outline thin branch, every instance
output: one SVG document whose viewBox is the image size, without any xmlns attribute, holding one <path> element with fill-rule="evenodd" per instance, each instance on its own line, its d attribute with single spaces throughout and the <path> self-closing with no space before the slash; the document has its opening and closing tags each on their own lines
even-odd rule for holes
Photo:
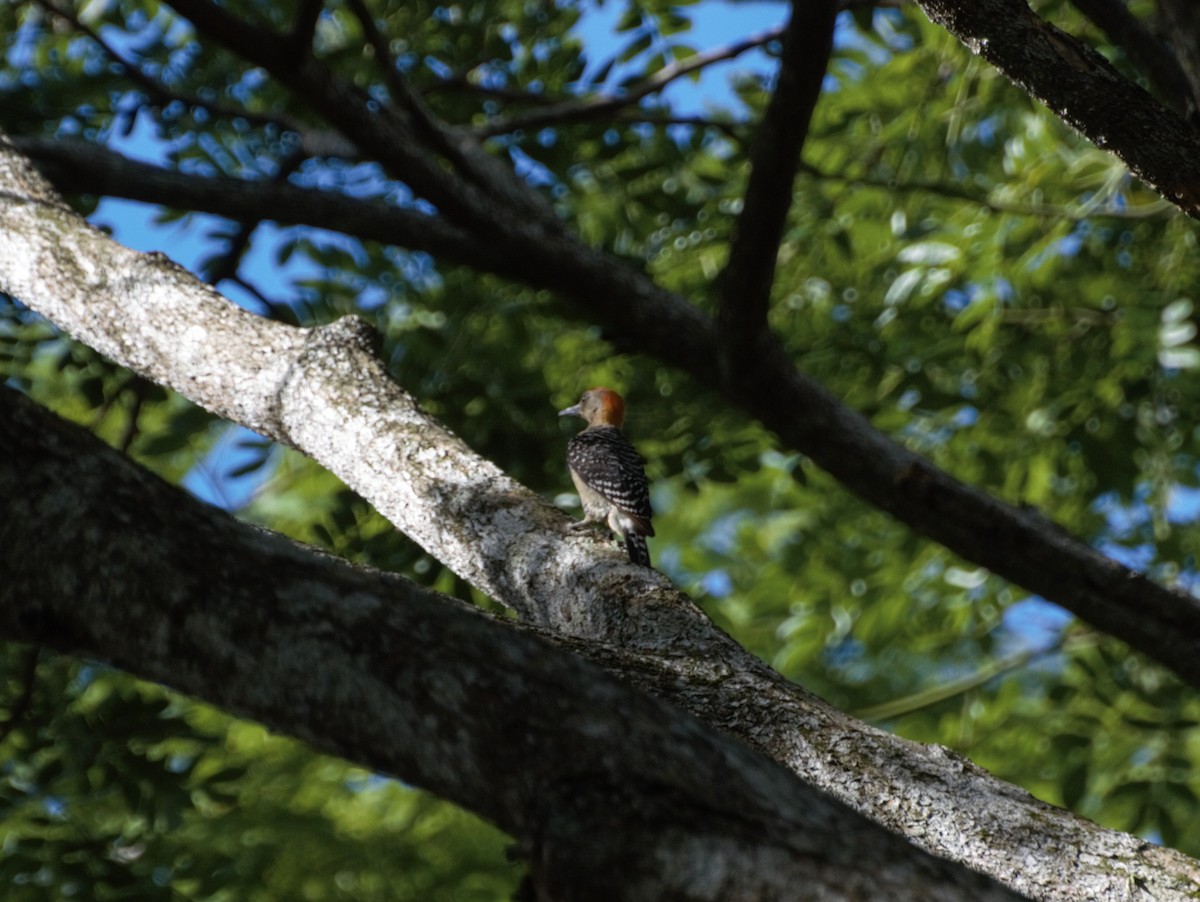
<svg viewBox="0 0 1200 902">
<path fill-rule="evenodd" d="M 1141 220 L 1156 218 L 1168 218 L 1179 214 L 1178 208 L 1163 198 L 1141 205 L 1118 208 L 1093 201 L 1065 205 L 1000 201 L 992 199 L 987 193 L 973 190 L 954 183 L 926 181 L 896 181 L 891 179 L 854 176 L 828 172 L 802 161 L 799 170 L 820 180 L 880 190 L 890 194 L 905 193 L 924 193 L 970 203 L 993 212 L 1024 216 L 1079 221 L 1096 219 Z"/>
<path fill-rule="evenodd" d="M 348 5 L 358 21 L 368 45 L 372 49 L 377 63 L 384 77 L 385 83 L 394 101 L 410 107 L 412 113 L 413 93 L 406 81 L 402 77 L 389 49 L 387 41 L 379 30 L 372 13 L 363 0 L 348 0 Z"/>
<path fill-rule="evenodd" d="M 251 111 L 239 106 L 224 105 L 191 93 L 176 90 L 148 73 L 137 64 L 126 59 L 97 32 L 81 20 L 71 10 L 60 8 L 49 0 L 31 0 L 51 14 L 60 18 L 95 43 L 108 58 L 123 71 L 129 79 L 142 89 L 151 105 L 162 109 L 176 102 L 190 110 L 201 109 L 220 119 L 229 120 L 240 119 L 252 125 L 275 127 L 282 131 L 296 134 L 306 155 L 354 159 L 358 154 L 357 149 L 338 134 L 317 131 L 300 120 L 286 114 L 268 114 Z"/>
<path fill-rule="evenodd" d="M 751 123 L 731 120 L 715 119 L 703 116 L 672 115 L 665 112 L 661 115 L 656 115 L 654 110 L 626 109 L 616 114 L 613 121 L 622 123 L 651 125 L 657 127 L 680 126 L 702 129 L 712 129 L 722 133 L 739 144 L 745 144 L 749 140 L 746 133 L 751 127 Z"/>
<path fill-rule="evenodd" d="M 450 130 L 431 120 L 416 122 L 410 110 L 420 108 L 423 102 L 412 94 L 414 104 L 380 106 L 363 91 L 309 55 L 298 61 L 291 56 L 286 38 L 238 18 L 210 0 L 167 0 L 172 9 L 190 21 L 200 34 L 221 44 L 267 72 L 335 126 L 366 154 L 375 157 L 387 170 L 455 222 L 489 231 L 493 238 L 503 227 L 496 221 L 511 213 L 520 213 L 539 234 L 561 229 L 549 204 L 497 160 L 481 151 L 474 136 L 463 130 Z M 451 160 L 468 160 L 464 170 L 448 170 L 439 157 L 438 147 L 430 145 L 428 126 L 452 146 Z"/>
<path fill-rule="evenodd" d="M 779 38 L 783 31 L 782 27 L 777 27 L 742 40 L 670 63 L 647 78 L 617 95 L 598 95 L 576 100 L 561 101 L 531 112 L 509 117 L 497 117 L 475 128 L 475 133 L 482 138 L 493 137 L 521 129 L 528 130 L 565 125 L 598 118 L 636 104 L 645 97 L 661 91 L 674 81 L 716 63 L 727 61 Z"/>
<path fill-rule="evenodd" d="M 215 287 L 224 279 L 235 277 L 243 255 L 249 247 L 251 236 L 263 218 L 264 209 L 258 216 L 239 219 L 237 232 L 230 238 L 225 254 L 218 258 L 210 261 L 206 268 L 206 280 Z M 300 150 L 286 155 L 279 163 L 276 171 L 269 181 L 275 184 L 284 184 L 306 159 L 306 155 Z"/>
<path fill-rule="evenodd" d="M 1058 604 L 1169 667 L 1193 685 L 1200 685 L 1200 603 L 1188 594 L 1153 583 L 1145 575 L 1116 563 L 1030 509 L 1012 506 L 959 481 L 890 438 L 795 368 L 786 356 L 772 350 L 729 399 L 860 496 L 926 536 L 1000 576 Z M 59 184 L 78 191 L 101 191 L 119 183 L 128 196 L 153 202 L 169 199 L 237 218 L 256 205 L 282 221 L 304 222 L 425 251 L 563 294 L 592 321 L 609 327 L 632 347 L 691 373 L 700 384 L 721 388 L 715 327 L 697 309 L 622 263 L 557 235 L 538 232 L 541 244 L 533 251 L 479 238 L 436 217 L 299 188 L 239 182 L 233 192 L 219 180 L 199 179 L 128 162 L 99 147 L 95 159 L 110 166 L 106 172 L 76 157 L 81 147 L 73 141 L 25 142 L 19 145 L 54 163 L 50 170 Z M 522 226 L 514 220 L 512 232 L 519 237 Z"/>
<path fill-rule="evenodd" d="M 251 236 L 262 220 L 255 218 L 239 220 L 235 233 L 229 238 L 224 254 L 209 261 L 203 268 L 206 281 L 215 287 L 223 280 L 235 277 L 242 257 L 249 247 Z"/>
<path fill-rule="evenodd" d="M 450 127 L 436 117 L 418 92 L 413 89 L 401 72 L 390 54 L 387 43 L 364 0 L 348 0 L 349 7 L 357 18 L 383 72 L 388 89 L 394 100 L 404 108 L 421 137 L 437 153 L 445 157 L 460 173 L 477 186 L 500 200 L 528 213 L 537 219 L 548 223 L 556 221 L 553 209 L 544 199 L 518 180 L 511 169 L 483 150 L 478 136 L 469 130 Z"/>
<path fill-rule="evenodd" d="M 1096 645 L 1097 633 L 1087 633 L 1068 637 L 1064 634 L 1048 646 L 1026 649 L 988 662 L 971 673 L 907 696 L 858 710 L 853 715 L 867 722 L 876 723 L 908 715 L 980 688 L 998 677 L 1024 668 L 1035 661 L 1053 654 Z"/>
<path fill-rule="evenodd" d="M 252 296 L 263 306 L 264 314 L 268 318 L 293 325 L 297 325 L 297 319 L 291 308 L 285 303 L 280 302 L 268 297 L 257 287 L 247 279 L 239 275 L 234 275 L 230 280 Z"/>
<path fill-rule="evenodd" d="M 481 64 L 475 64 L 465 71 L 454 73 L 424 88 L 423 93 L 427 97 L 441 93 L 451 93 L 460 92 L 515 103 L 519 103 L 537 106 L 553 106 L 564 102 L 561 98 L 551 96 L 543 92 L 533 92 L 518 88 L 502 86 L 492 86 L 470 81 L 470 73 Z"/>
<path fill-rule="evenodd" d="M 174 100 L 185 100 L 180 96 L 171 94 L 160 82 L 153 78 L 136 65 L 126 60 L 97 32 L 81 20 L 71 10 L 61 8 L 49 0 L 32 0 L 36 4 L 52 15 L 68 23 L 72 28 L 92 41 L 133 81 L 142 87 L 152 101 L 168 103 Z"/>
<path fill-rule="evenodd" d="M 791 205 L 796 170 L 828 65 L 837 13 L 837 0 L 795 0 L 785 33 L 776 86 L 750 150 L 750 174 L 741 211 L 731 237 L 728 263 L 717 281 L 718 325 L 727 356 L 722 366 L 730 371 L 744 368 L 755 358 L 760 342 L 766 338 L 768 305 L 774 279 L 779 245 Z"/>
</svg>

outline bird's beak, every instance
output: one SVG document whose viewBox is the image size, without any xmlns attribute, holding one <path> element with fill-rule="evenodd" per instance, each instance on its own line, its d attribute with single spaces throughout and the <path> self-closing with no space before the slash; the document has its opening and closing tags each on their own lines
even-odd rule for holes
<svg viewBox="0 0 1200 902">
<path fill-rule="evenodd" d="M 582 416 L 579 403 L 558 412 L 558 416 Z"/>
</svg>

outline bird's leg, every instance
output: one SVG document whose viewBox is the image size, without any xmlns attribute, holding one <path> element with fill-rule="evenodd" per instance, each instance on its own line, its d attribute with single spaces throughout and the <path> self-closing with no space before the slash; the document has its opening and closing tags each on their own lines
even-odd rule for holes
<svg viewBox="0 0 1200 902">
<path fill-rule="evenodd" d="M 583 520 L 574 522 L 568 527 L 573 531 L 578 532 L 589 531 L 596 532 L 597 526 L 603 522 L 603 517 L 590 514 L 586 514 Z"/>
</svg>

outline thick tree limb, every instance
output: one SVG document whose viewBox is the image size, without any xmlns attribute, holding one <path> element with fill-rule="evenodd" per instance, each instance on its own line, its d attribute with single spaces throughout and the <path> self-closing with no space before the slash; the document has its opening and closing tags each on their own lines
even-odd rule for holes
<svg viewBox="0 0 1200 902">
<path fill-rule="evenodd" d="M 246 27 L 206 0 L 170 0 L 197 28 L 267 69 L 300 94 L 364 150 L 414 185 L 424 186 L 445 205 L 455 222 L 506 255 L 523 280 L 561 292 L 593 320 L 610 327 L 626 344 L 691 372 L 699 380 L 722 389 L 732 400 L 865 499 L 961 555 L 1057 603 L 1165 664 L 1194 685 L 1200 685 L 1200 599 L 1157 585 L 1090 548 L 1032 511 L 1012 507 L 960 482 L 888 438 L 797 369 L 778 346 L 768 343 L 746 371 L 723 368 L 714 326 L 701 312 L 632 268 L 584 245 L 557 224 L 519 213 L 443 170 L 415 142 L 404 120 L 377 114 L 361 93 L 315 66 L 296 71 L 280 60 L 271 36 Z M 1020 0 L 983 0 L 956 16 L 954 28 L 992 30 L 981 9 L 999 17 L 1002 39 L 972 38 L 980 49 L 1012 63 L 1045 64 L 1036 77 L 1054 95 L 1081 104 L 1059 113 L 1077 115 L 1092 128 L 1111 116 L 1113 100 L 1140 103 L 1131 119 L 1138 127 L 1167 129 L 1149 142 L 1119 116 L 1113 144 L 1135 168 L 1159 174 L 1158 188 L 1177 184 L 1176 203 L 1200 213 L 1200 134 L 1119 76 L 1100 56 L 1037 19 Z M 927 10 L 956 8 L 950 0 L 920 0 Z M 1060 82 L 1047 75 L 1066 67 Z"/>
<path fill-rule="evenodd" d="M 761 342 L 769 341 L 767 319 L 771 291 L 774 284 L 778 251 L 793 197 L 793 185 L 800 156 L 827 69 L 838 8 L 837 0 L 795 0 L 783 37 L 783 45 L 776 85 L 750 150 L 750 178 L 730 241 L 729 259 L 717 282 L 718 329 L 722 339 L 722 366 L 727 372 L 736 373 L 754 365 Z"/>
<path fill-rule="evenodd" d="M 1168 46 L 1149 28 L 1131 13 L 1124 0 L 1070 0 L 1074 6 L 1104 32 L 1107 38 L 1122 49 L 1134 66 L 1147 75 L 1157 90 L 1180 114 L 1185 115 L 1196 106 L 1186 75 Z"/>
<path fill-rule="evenodd" d="M 91 229 L 64 208 L 0 138 L 0 247 L 0 289 L 12 293 L 99 350 L 259 433 L 302 449 L 334 472 L 459 575 L 517 611 L 526 622 L 576 641 L 578 651 L 726 733 L 734 734 L 824 791 L 935 854 L 953 858 L 1035 898 L 1083 900 L 1119 894 L 1130 880 L 1145 884 L 1161 899 L 1181 898 L 1196 885 L 1196 862 L 1060 812 L 990 777 L 951 752 L 912 744 L 864 726 L 788 683 L 719 631 L 659 574 L 629 564 L 621 553 L 571 533 L 568 519 L 476 455 L 426 415 L 388 378 L 363 328 L 351 319 L 309 331 L 263 321 L 228 303 L 159 255 L 137 255 Z"/>
<path fill-rule="evenodd" d="M 1097 146 L 1114 153 L 1138 176 L 1194 218 L 1200 218 L 1200 132 L 1122 75 L 1098 53 L 1036 15 L 1025 0 L 915 0 L 928 16 L 956 36 L 973 52 L 989 62 Z"/>
<path fill-rule="evenodd" d="M 137 164 L 117 164 L 118 156 L 97 150 L 91 191 L 119 185 L 136 199 L 197 203 L 201 209 L 237 218 L 245 207 L 272 210 L 283 222 L 296 221 L 410 246 L 559 292 L 590 319 L 608 325 L 630 346 L 692 373 L 700 382 L 726 389 L 732 400 L 778 434 L 786 445 L 802 451 L 856 493 L 947 548 L 1060 605 L 1167 666 L 1194 685 L 1200 685 L 1200 602 L 1189 594 L 1157 585 L 1140 573 L 1112 561 L 1032 510 L 1011 506 L 958 481 L 888 438 L 795 368 L 777 349 L 759 360 L 752 375 L 721 383 L 714 327 L 698 310 L 625 264 L 580 245 L 563 234 L 542 234 L 540 244 L 513 252 L 434 217 L 293 187 L 240 183 L 237 191 Z M 65 187 L 87 190 L 73 161 L 85 162 L 72 142 L 56 147 L 25 141 L 22 145 L 55 162 Z"/>
<path fill-rule="evenodd" d="M 609 326 L 630 346 L 687 369 L 704 382 L 720 387 L 740 406 L 867 500 L 964 556 L 1065 607 L 1172 668 L 1189 681 L 1200 686 L 1200 599 L 1158 586 L 1091 549 L 1033 512 L 1014 508 L 961 483 L 872 428 L 867 421 L 799 371 L 779 347 L 764 347 L 748 371 L 722 369 L 716 330 L 698 310 L 623 263 L 587 247 L 555 223 L 523 215 L 438 168 L 414 143 L 403 123 L 377 114 L 360 93 L 317 67 L 297 72 L 280 66 L 273 51 L 259 43 L 272 38 L 249 33 L 227 36 L 221 30 L 238 26 L 206 0 L 171 0 L 172 6 L 192 20 L 202 32 L 223 41 L 281 78 L 371 155 L 411 182 L 434 186 L 458 223 L 489 242 L 527 272 L 526 281 L 556 290 L 579 305 L 591 319 Z M 1088 122 L 1109 111 L 1109 101 L 1133 98 L 1144 102 L 1138 122 L 1172 127 L 1152 143 L 1139 138 L 1131 148 L 1132 133 L 1122 120 L 1116 145 L 1195 193 L 1196 212 L 1200 214 L 1200 135 L 1120 76 L 1100 57 L 1067 36 L 1051 40 L 1043 34 L 1036 53 L 1059 66 L 1058 47 L 1071 48 L 1078 71 L 1051 89 L 1081 103 Z M 1046 26 L 1016 0 L 1025 13 L 1006 25 L 1006 41 L 1019 43 L 1023 29 Z M 991 13 L 1007 10 L 1013 0 L 985 0 Z M 1096 82 L 1096 73 L 1117 84 L 1110 90 Z M 1169 146 L 1178 141 L 1171 154 L 1143 148 Z M 950 0 L 922 0 L 927 8 Z M 974 24 L 978 15 L 971 11 L 963 20 Z"/>
<path fill-rule="evenodd" d="M 64 652 L 100 658 L 306 740 L 316 748 L 403 778 L 483 815 L 514 835 L 528 855 L 540 899 L 786 899 L 801 885 L 815 897 L 961 900 L 1018 898 L 977 874 L 931 857 L 806 785 L 772 762 L 662 702 L 642 695 L 539 637 L 388 574 L 360 569 L 233 520 L 155 479 L 85 432 L 48 414 L 9 389 L 0 389 L 0 492 L 6 510 L 0 530 L 0 629 L 7 637 L 45 642 Z M 862 849 L 871 849 L 872 868 L 861 868 Z"/>
</svg>

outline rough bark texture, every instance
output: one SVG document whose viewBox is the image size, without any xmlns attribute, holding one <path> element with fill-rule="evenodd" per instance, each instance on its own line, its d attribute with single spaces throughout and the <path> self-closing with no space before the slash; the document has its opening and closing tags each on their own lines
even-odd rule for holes
<svg viewBox="0 0 1200 902">
<path fill-rule="evenodd" d="M 174 205 L 200 204 L 198 208 L 236 217 L 265 209 L 277 211 L 281 220 L 340 230 L 357 237 L 410 242 L 412 247 L 431 250 L 435 241 L 454 247 L 442 255 L 561 292 L 589 317 L 606 325 L 625 348 L 636 349 L 691 372 L 699 381 L 725 388 L 731 400 L 777 433 L 785 445 L 800 450 L 867 501 L 966 558 L 1063 607 L 1170 668 L 1193 685 L 1200 686 L 1200 601 L 1187 593 L 1167 588 L 1104 556 L 1032 509 L 1012 506 L 960 481 L 890 439 L 795 368 L 773 340 L 765 341 L 750 370 L 732 372 L 721 382 L 716 328 L 702 313 L 633 269 L 560 234 L 516 251 L 471 236 L 468 231 L 429 216 L 424 224 L 405 212 L 286 186 L 237 183 L 155 172 L 142 164 L 112 165 L 113 153 L 81 153 L 73 142 L 23 144 L 50 162 L 52 174 L 77 191 L 85 186 L 80 173 L 98 177 L 98 190 Z"/>
<path fill-rule="evenodd" d="M 821 899 L 1015 899 L 1014 895 L 978 875 L 916 851 L 897 837 L 811 788 L 775 764 L 672 707 L 617 682 L 578 658 L 516 627 L 390 575 L 355 567 L 208 509 L 7 388 L 0 390 L 0 497 L 5 500 L 0 529 L 0 633 L 103 659 L 304 739 L 315 747 L 414 782 L 487 817 L 515 836 L 530 857 L 533 880 L 545 900 L 791 899 L 799 885 Z M 868 849 L 873 867 L 856 866 Z"/>
<path fill-rule="evenodd" d="M 973 52 L 989 62 L 1100 148 L 1112 151 L 1137 175 L 1194 218 L 1200 218 L 1200 132 L 1119 73 L 1103 56 L 1036 15 L 1025 0 L 915 0 L 928 16 L 956 36 Z"/>
<path fill-rule="evenodd" d="M 987 775 L 954 753 L 909 743 L 860 724 L 781 679 L 724 635 L 658 574 L 628 564 L 621 553 L 570 535 L 567 519 L 450 436 L 385 376 L 365 329 L 351 320 L 307 331 L 257 319 L 233 306 L 158 256 L 142 257 L 114 244 L 60 206 L 7 145 L 0 141 L 0 247 L 0 285 L 88 343 L 155 380 L 173 386 L 200 404 L 301 449 L 327 466 L 452 569 L 542 629 L 576 640 L 573 647 L 654 693 L 678 704 L 720 731 L 739 736 L 806 780 L 933 853 L 962 862 L 1038 899 L 1121 898 L 1129 885 L 1142 885 L 1158 899 L 1185 898 L 1200 887 L 1195 861 L 1060 812 Z M 236 631 L 224 635 L 230 661 L 239 656 Z M 246 361 L 261 361 L 258 372 L 246 368 Z"/>
</svg>

